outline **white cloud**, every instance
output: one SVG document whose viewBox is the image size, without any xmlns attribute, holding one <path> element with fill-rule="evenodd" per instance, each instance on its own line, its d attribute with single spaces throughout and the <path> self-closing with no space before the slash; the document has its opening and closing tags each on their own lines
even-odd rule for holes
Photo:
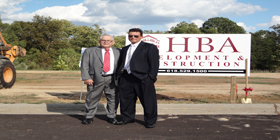
<svg viewBox="0 0 280 140">
<path fill-rule="evenodd" d="M 22 10 L 22 7 L 18 4 L 29 1 L 31 0 L 1 0 L 0 5 L 0 14 L 2 19 L 4 19 L 10 17 L 8 16 L 16 12 L 18 12 Z"/>
<path fill-rule="evenodd" d="M 262 23 L 256 25 L 259 27 L 269 27 L 275 25 L 280 24 L 280 16 L 274 15 L 271 20 L 271 21 L 267 23 Z"/>
<path fill-rule="evenodd" d="M 84 4 L 77 4 L 79 5 L 65 6 L 60 6 L 48 7 L 38 10 L 34 12 L 30 13 L 24 12 L 26 13 L 11 14 L 2 21 L 10 23 L 16 20 L 19 21 L 31 21 L 35 15 L 45 16 L 49 16 L 56 19 L 65 19 L 71 21 L 82 22 L 89 23 L 93 23 L 93 19 L 89 17 L 83 16 L 83 15 L 87 9 L 87 8 L 82 5 Z"/>
<path fill-rule="evenodd" d="M 255 30 L 256 28 L 251 26 L 247 27 L 243 22 L 238 22 L 237 25 L 242 27 L 248 32 L 256 31 Z"/>
<path fill-rule="evenodd" d="M 193 22 L 201 28 L 203 21 L 213 17 L 221 16 L 226 17 L 244 15 L 252 14 L 258 11 L 264 11 L 265 9 L 259 6 L 237 2 L 237 0 L 171 0 L 99 0 L 85 0 L 81 4 L 69 6 L 60 6 L 48 7 L 29 13 L 17 13 L 22 10 L 19 4 L 29 0 L 2 0 L 0 4 L 0 13 L 4 22 L 10 23 L 16 20 L 31 21 L 34 15 L 47 16 L 58 19 L 65 19 L 74 22 L 86 25 L 90 25 L 97 24 L 102 27 L 106 27 L 107 33 L 113 34 L 117 34 L 120 32 L 125 32 L 129 29 L 127 27 L 163 26 L 164 25 L 169 29 L 181 21 Z M 9 6 L 9 9 L 5 8 Z"/>
<path fill-rule="evenodd" d="M 113 31 L 113 35 L 125 35 L 127 33 L 128 29 L 133 28 L 141 28 L 140 24 L 139 26 L 135 26 L 130 24 L 121 24 L 111 23 L 109 24 L 108 24 L 104 26 L 101 26 L 106 29 L 106 33 L 112 33 Z"/>
<path fill-rule="evenodd" d="M 168 29 L 169 31 L 170 29 L 170 28 L 175 26 L 180 23 L 178 22 L 172 22 L 174 23 L 169 23 L 165 25 Z"/>
<path fill-rule="evenodd" d="M 239 3 L 235 0 L 207 0 L 171 0 L 144 0 L 132 1 L 132 0 L 112 2 L 99 0 L 84 0 L 84 6 L 88 8 L 85 14 L 87 16 L 91 16 L 95 17 L 102 16 L 109 14 L 113 15 L 117 17 L 119 22 L 127 23 L 144 25 L 167 24 L 171 22 L 175 22 L 179 19 L 186 19 L 190 21 L 193 20 L 199 19 L 203 20 L 220 15 L 244 15 L 251 14 L 257 11 L 262 11 L 267 10 L 255 5 Z M 138 2 L 141 1 L 141 3 Z"/>
<path fill-rule="evenodd" d="M 198 27 L 199 28 L 203 26 L 204 21 L 199 19 L 195 19 L 197 20 L 192 20 L 191 22 L 196 24 Z"/>
</svg>

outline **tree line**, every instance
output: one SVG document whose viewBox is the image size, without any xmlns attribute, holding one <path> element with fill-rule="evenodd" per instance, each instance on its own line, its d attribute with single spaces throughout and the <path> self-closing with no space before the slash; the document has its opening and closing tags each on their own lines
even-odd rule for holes
<svg viewBox="0 0 280 140">
<path fill-rule="evenodd" d="M 73 24 L 69 21 L 65 20 L 53 19 L 50 17 L 36 15 L 31 22 L 15 21 L 12 24 L 4 23 L 0 19 L 0 31 L 8 44 L 20 46 L 27 50 L 26 56 L 21 58 L 17 58 L 14 62 L 16 69 L 26 69 L 33 70 L 31 69 L 54 70 L 79 70 L 79 63 L 81 56 L 81 47 L 87 47 L 99 46 L 98 41 L 101 36 L 106 33 L 105 29 L 100 27 L 96 24 L 92 25 L 92 27 L 76 25 Z M 280 63 L 280 24 L 272 26 L 267 30 L 260 30 L 254 33 L 250 33 L 252 38 L 251 43 L 251 69 L 256 70 L 260 70 L 279 71 Z M 234 22 L 225 17 L 215 17 L 209 19 L 203 23 L 203 26 L 199 28 L 196 24 L 183 21 L 172 27 L 167 31 L 160 31 L 144 30 L 144 34 L 245 34 L 246 32 L 243 27 L 239 26 Z M 115 41 L 114 47 L 121 48 L 125 46 L 125 36 L 113 36 Z"/>
</svg>

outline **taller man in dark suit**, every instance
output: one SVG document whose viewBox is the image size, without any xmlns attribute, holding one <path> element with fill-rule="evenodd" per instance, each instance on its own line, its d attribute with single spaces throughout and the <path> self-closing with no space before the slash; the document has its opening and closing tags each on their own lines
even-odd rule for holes
<svg viewBox="0 0 280 140">
<path fill-rule="evenodd" d="M 128 38 L 131 44 L 123 48 L 120 55 L 119 66 L 117 71 L 119 75 L 119 83 L 120 103 L 120 107 L 122 119 L 122 124 L 133 123 L 135 118 L 135 106 L 137 98 L 138 97 L 143 107 L 144 111 L 144 115 L 145 125 L 148 128 L 154 128 L 157 118 L 157 101 L 155 88 L 154 84 L 157 79 L 157 75 L 159 67 L 159 52 L 156 46 L 152 44 L 146 43 L 140 40 L 143 38 L 143 31 L 138 28 L 133 28 L 129 30 Z"/>
<path fill-rule="evenodd" d="M 115 42 L 112 36 L 108 35 L 103 35 L 99 41 L 100 46 L 96 47 L 87 48 L 83 54 L 81 65 L 81 75 L 82 79 L 87 86 L 87 93 L 85 102 L 86 110 L 85 118 L 82 122 L 82 124 L 89 124 L 92 122 L 96 112 L 97 112 L 97 107 L 103 92 L 105 93 L 107 100 L 107 105 L 106 110 L 109 123 L 115 124 L 118 122 L 115 118 L 117 105 L 118 103 L 116 99 L 116 86 L 117 82 L 115 74 L 116 72 L 118 60 L 119 60 L 120 50 L 116 48 L 112 47 Z"/>
</svg>

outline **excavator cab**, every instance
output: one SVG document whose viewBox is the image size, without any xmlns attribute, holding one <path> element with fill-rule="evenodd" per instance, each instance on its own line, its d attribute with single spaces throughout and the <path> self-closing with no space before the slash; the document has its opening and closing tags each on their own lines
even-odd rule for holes
<svg viewBox="0 0 280 140">
<path fill-rule="evenodd" d="M 14 84 L 16 80 L 16 70 L 12 62 L 14 61 L 16 57 L 21 57 L 25 56 L 26 52 L 26 50 L 25 49 L 18 46 L 13 46 L 9 44 L 7 44 L 3 37 L 1 33 L 0 34 L 0 89 L 3 88 L 11 88 Z"/>
</svg>

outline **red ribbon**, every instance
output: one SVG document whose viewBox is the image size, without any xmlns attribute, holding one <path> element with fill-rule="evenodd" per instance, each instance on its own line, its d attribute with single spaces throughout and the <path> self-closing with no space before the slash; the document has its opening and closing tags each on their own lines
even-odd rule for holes
<svg viewBox="0 0 280 140">
<path fill-rule="evenodd" d="M 247 94 L 249 91 L 253 91 L 254 90 L 250 87 L 248 88 L 246 87 L 243 89 L 246 93 L 246 97 L 247 95 Z"/>
</svg>

